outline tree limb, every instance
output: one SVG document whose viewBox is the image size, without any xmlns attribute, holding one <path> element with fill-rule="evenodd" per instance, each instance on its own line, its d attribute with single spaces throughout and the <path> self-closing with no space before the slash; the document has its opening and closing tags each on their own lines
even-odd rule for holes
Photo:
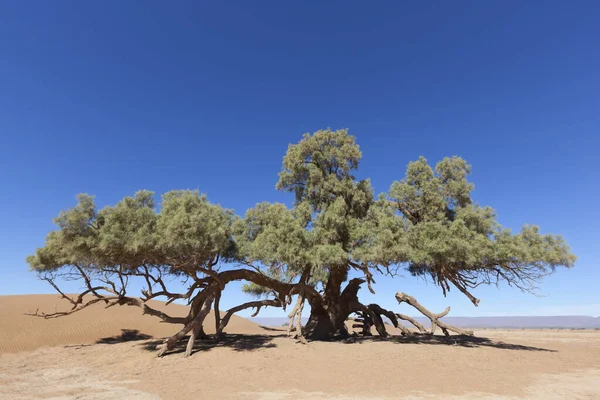
<svg viewBox="0 0 600 400">
<path fill-rule="evenodd" d="M 405 302 L 415 308 L 424 315 L 429 318 L 432 324 L 432 328 L 430 334 L 435 334 L 436 325 L 440 327 L 445 335 L 450 336 L 448 331 L 452 331 L 457 333 L 463 335 L 473 336 L 473 331 L 468 330 L 464 330 L 460 328 L 448 325 L 439 320 L 439 319 L 448 314 L 450 307 L 447 307 L 447 309 L 440 313 L 436 314 L 431 312 L 424 307 L 413 297 L 399 291 L 395 296 L 399 303 Z"/>
<path fill-rule="evenodd" d="M 220 328 L 219 330 L 222 332 L 229 322 L 232 315 L 242 310 L 249 308 L 257 308 L 255 315 L 257 314 L 261 307 L 265 306 L 282 307 L 282 302 L 278 299 L 268 299 L 266 300 L 261 300 L 244 303 L 233 308 L 229 309 L 221 321 Z"/>
</svg>

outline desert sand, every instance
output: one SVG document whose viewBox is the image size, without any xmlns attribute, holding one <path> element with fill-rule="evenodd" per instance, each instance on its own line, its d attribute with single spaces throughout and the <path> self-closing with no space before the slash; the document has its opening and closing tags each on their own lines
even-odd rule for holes
<svg viewBox="0 0 600 400">
<path fill-rule="evenodd" d="M 498 400 L 535 399 L 600 399 L 600 330 L 477 330 L 475 338 L 414 337 L 366 338 L 331 343 L 315 342 L 303 345 L 285 336 L 281 329 L 263 327 L 243 318 L 232 318 L 225 339 L 218 343 L 211 340 L 198 342 L 192 357 L 185 359 L 179 351 L 158 359 L 154 348 L 161 338 L 175 332 L 179 326 L 163 324 L 156 318 L 143 316 L 137 307 L 115 307 L 106 311 L 102 306 L 94 306 L 70 316 L 49 320 L 26 316 L 25 312 L 46 311 L 65 308 L 64 302 L 53 295 L 29 295 L 25 296 L 0 296 L 0 399 L 177 399 L 333 399 L 337 400 L 380 399 L 493 399 Z M 172 304 L 167 309 L 173 314 L 185 314 L 185 307 Z M 207 334 L 214 330 L 211 323 L 205 323 Z"/>
<path fill-rule="evenodd" d="M 155 317 L 143 315 L 140 308 L 129 306 L 105 308 L 101 303 L 64 317 L 47 319 L 25 315 L 27 313 L 65 311 L 70 310 L 70 303 L 56 295 L 19 295 L 17 296 L 0 296 L 0 353 L 11 353 L 51 346 L 78 344 L 92 344 L 103 338 L 110 341 L 111 337 L 123 335 L 132 337 L 163 337 L 172 335 L 180 329 L 180 325 L 162 323 Z M 246 333 L 255 334 L 264 332 L 258 325 L 248 320 L 234 315 L 229 323 L 228 330 L 232 333 Z M 186 316 L 188 311 L 187 307 L 173 303 L 167 306 L 163 302 L 151 301 L 148 304 L 157 309 L 168 312 L 171 316 Z M 205 323 L 205 333 L 215 333 L 214 324 Z"/>
</svg>

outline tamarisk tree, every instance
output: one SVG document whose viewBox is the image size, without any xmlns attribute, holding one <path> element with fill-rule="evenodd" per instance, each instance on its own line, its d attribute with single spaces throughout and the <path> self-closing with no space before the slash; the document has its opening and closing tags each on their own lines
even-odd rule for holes
<svg viewBox="0 0 600 400">
<path fill-rule="evenodd" d="M 455 287 L 477 305 L 480 301 L 470 292 L 479 285 L 506 283 L 525 291 L 534 291 L 539 280 L 560 266 L 572 267 L 576 259 L 561 236 L 541 235 L 537 226 L 525 226 L 517 235 L 500 226 L 492 209 L 475 204 L 470 196 L 473 186 L 467 179 L 471 167 L 460 157 L 445 158 L 432 168 L 423 157 L 409 164 L 404 179 L 392 183 L 388 192 L 375 197 L 369 180 L 357 180 L 355 176 L 362 156 L 354 137 L 345 130 L 323 130 L 304 135 L 300 142 L 288 147 L 277 184 L 277 189 L 294 193 L 293 208 L 277 203 L 259 203 L 242 217 L 209 201 L 196 191 L 172 191 L 164 194 L 158 207 L 152 192 L 141 191 L 111 207 L 97 209 L 92 196 L 80 195 L 76 207 L 61 213 L 55 220 L 59 229 L 47 235 L 45 246 L 28 258 L 29 266 L 73 304 L 69 311 L 40 315 L 49 318 L 71 314 L 95 303 L 135 306 L 167 323 L 180 324 L 183 328 L 157 348 L 162 356 L 189 333 L 186 355 L 190 354 L 195 340 L 204 336 L 203 326 L 210 310 L 214 309 L 217 337 L 221 335 L 232 315 L 244 309 L 291 306 L 289 329 L 302 341 L 342 338 L 348 335 L 345 321 L 353 314 L 358 315 L 367 332 L 373 324 L 380 335 L 387 335 L 382 315 L 406 333 L 411 333 L 398 323 L 398 318 L 408 320 L 424 333 L 424 328 L 411 318 L 359 300 L 358 291 L 364 283 L 372 293 L 376 275 L 395 276 L 401 268 L 433 282 L 445 293 Z M 232 308 L 222 316 L 219 307 L 222 290 L 232 281 L 244 281 L 243 290 L 258 298 Z M 147 304 L 152 299 L 188 301 L 189 311 L 187 317 L 173 317 Z M 412 305 L 431 318 L 433 331 L 437 324 L 446 334 L 449 330 L 465 333 L 438 320 L 450 310 L 437 314 L 431 313 L 410 296 L 398 292 L 397 299 Z M 60 290 L 61 280 L 80 280 L 85 288 L 76 297 L 69 297 Z M 137 296 L 128 292 L 131 280 L 140 280 L 145 286 Z M 310 316 L 305 326 L 300 326 L 304 303 L 310 304 Z M 179 277 L 184 285 L 172 285 L 173 277 Z M 351 271 L 360 278 L 348 279 Z"/>
</svg>

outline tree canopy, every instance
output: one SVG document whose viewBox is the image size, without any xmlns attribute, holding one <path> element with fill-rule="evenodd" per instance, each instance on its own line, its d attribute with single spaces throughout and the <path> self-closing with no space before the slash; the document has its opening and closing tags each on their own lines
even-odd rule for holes
<svg viewBox="0 0 600 400">
<path fill-rule="evenodd" d="M 280 203 L 260 203 L 240 217 L 230 210 L 209 202 L 206 196 L 197 191 L 183 190 L 164 193 L 158 205 L 152 192 L 140 191 L 112 206 L 98 210 L 91 195 L 79 195 L 76 206 L 59 214 L 55 221 L 58 229 L 49 233 L 44 246 L 26 259 L 32 269 L 61 293 L 59 283 L 61 279 L 80 279 L 87 287 L 75 298 L 66 296 L 73 304 L 72 310 L 44 316 L 51 317 L 69 314 L 97 302 L 113 305 L 135 305 L 167 322 L 182 324 L 184 328 L 161 347 L 159 354 L 163 354 L 191 330 L 190 343 L 203 334 L 202 325 L 214 302 L 218 335 L 222 333 L 232 313 L 246 308 L 268 306 L 287 307 L 295 296 L 297 300 L 290 316 L 290 331 L 295 327 L 298 338 L 323 339 L 348 335 L 344 322 L 350 314 L 359 314 L 366 325 L 376 325 L 379 334 L 386 335 L 380 315 L 388 316 L 397 326 L 396 315 L 374 304 L 364 306 L 356 295 L 361 284 L 366 283 L 372 292 L 376 274 L 395 275 L 401 269 L 434 282 L 445 293 L 455 287 L 477 305 L 479 301 L 470 291 L 478 285 L 505 282 L 526 291 L 532 291 L 541 278 L 551 273 L 558 267 L 573 267 L 576 259 L 561 236 L 541 234 L 537 226 L 525 226 L 516 234 L 498 224 L 494 209 L 474 203 L 471 194 L 474 185 L 467 180 L 472 167 L 459 157 L 445 158 L 432 167 L 424 157 L 408 164 L 405 176 L 391 184 L 388 192 L 375 195 L 369 180 L 357 180 L 354 175 L 359 167 L 362 155 L 354 137 L 345 130 L 326 130 L 304 135 L 299 142 L 288 147 L 276 187 L 295 196 L 292 208 Z M 232 308 L 222 319 L 218 308 L 221 292 L 228 283 L 235 280 L 245 281 L 244 290 L 259 299 Z M 190 309 L 188 317 L 175 318 L 151 308 L 146 301 L 160 297 L 169 302 L 179 299 L 189 300 Z M 168 287 L 164 278 L 169 276 L 180 276 L 186 284 L 183 291 Z M 139 297 L 127 293 L 131 279 L 141 279 L 145 286 Z M 304 302 L 311 305 L 311 314 L 305 328 L 299 325 Z M 364 279 L 352 279 L 342 288 L 351 269 L 363 275 Z"/>
</svg>

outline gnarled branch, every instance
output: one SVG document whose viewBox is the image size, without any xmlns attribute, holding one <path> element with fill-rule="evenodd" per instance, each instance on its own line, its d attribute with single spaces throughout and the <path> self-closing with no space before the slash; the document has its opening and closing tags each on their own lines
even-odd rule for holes
<svg viewBox="0 0 600 400">
<path fill-rule="evenodd" d="M 450 307 L 447 307 L 443 312 L 439 313 L 433 313 L 424 307 L 413 297 L 399 291 L 395 296 L 398 302 L 400 303 L 404 302 L 412 306 L 424 315 L 429 318 L 432 324 L 432 328 L 430 334 L 435 334 L 436 325 L 440 327 L 445 335 L 450 336 L 448 331 L 452 331 L 462 335 L 466 335 L 473 336 L 473 331 L 468 330 L 464 330 L 460 328 L 448 325 L 439 320 L 444 316 L 447 315 L 450 310 Z"/>
</svg>

